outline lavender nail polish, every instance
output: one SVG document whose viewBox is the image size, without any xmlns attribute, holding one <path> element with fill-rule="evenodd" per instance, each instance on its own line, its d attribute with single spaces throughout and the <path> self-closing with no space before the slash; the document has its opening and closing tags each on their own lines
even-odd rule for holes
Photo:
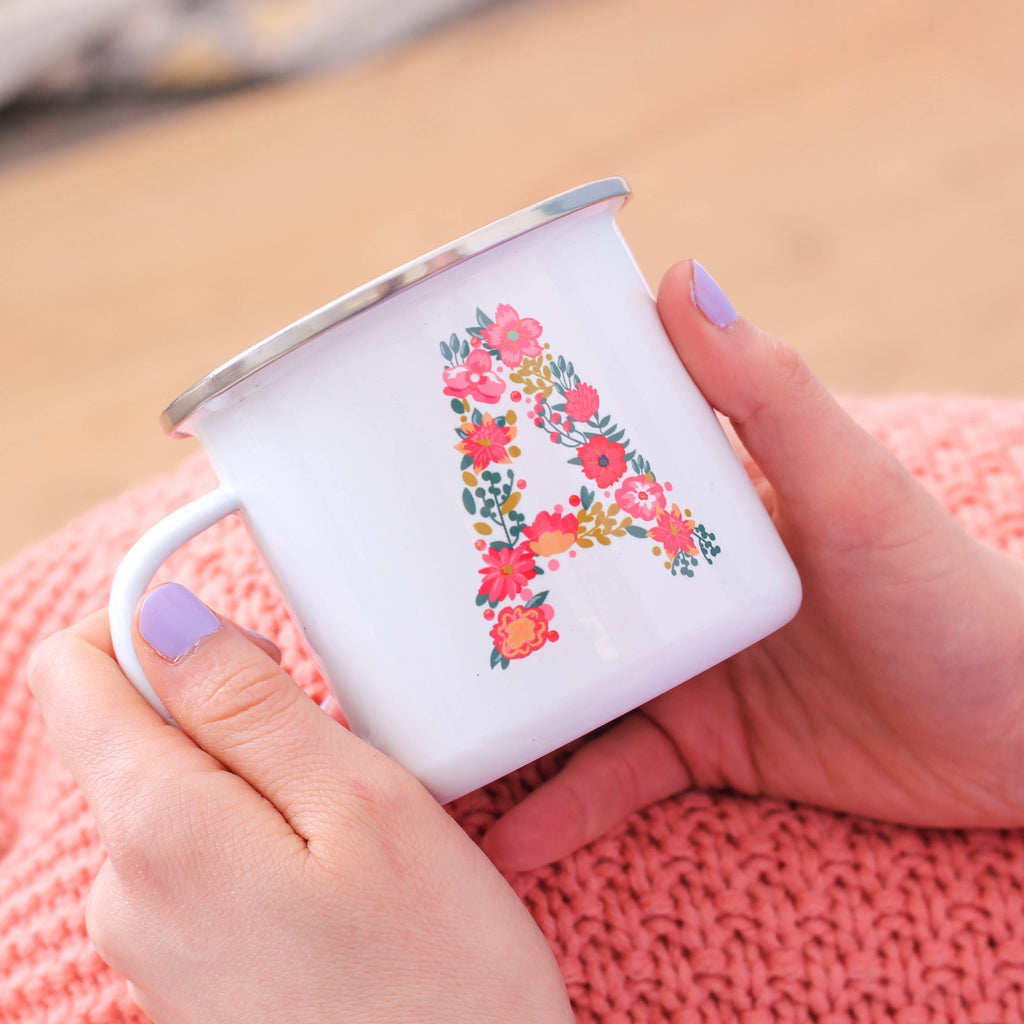
<svg viewBox="0 0 1024 1024">
<path fill-rule="evenodd" d="M 698 261 L 693 260 L 693 279 L 691 291 L 694 302 L 707 319 L 718 328 L 729 327 L 739 316 L 727 296 L 714 279 Z"/>
<path fill-rule="evenodd" d="M 187 589 L 179 584 L 170 583 L 157 588 L 146 597 L 141 609 L 139 619 L 139 631 L 142 637 L 158 654 L 169 660 L 175 660 L 190 652 L 203 638 L 217 631 L 221 625 L 221 621 L 209 608 Z"/>
</svg>

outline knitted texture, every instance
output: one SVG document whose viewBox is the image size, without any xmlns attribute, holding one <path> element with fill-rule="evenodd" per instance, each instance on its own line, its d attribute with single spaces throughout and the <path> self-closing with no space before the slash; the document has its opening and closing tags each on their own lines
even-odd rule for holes
<svg viewBox="0 0 1024 1024">
<path fill-rule="evenodd" d="M 693 791 L 634 815 L 616 830 L 551 867 L 510 878 L 556 952 L 581 1024 L 814 1021 L 987 1022 L 1024 1020 L 1024 834 L 1018 832 L 918 830 L 772 801 Z M 53 749 L 25 684 L 25 664 L 36 642 L 105 603 L 116 563 L 141 532 L 164 514 L 216 484 L 204 459 L 195 456 L 170 475 L 107 504 L 0 568 L 0 1023 L 5 1024 L 137 1024 L 146 1020 L 129 999 L 126 984 L 91 951 L 83 924 L 87 890 L 103 856 L 87 806 Z M 854 415 L 898 455 L 976 537 L 1024 557 L 1024 400 L 896 398 L 847 402 Z M 325 689 L 244 530 L 232 519 L 213 527 L 177 554 L 160 574 L 193 588 L 217 609 L 277 640 L 286 652 L 284 665 L 316 699 Z M 451 811 L 474 838 L 557 766 L 556 755 L 458 801 Z"/>
</svg>

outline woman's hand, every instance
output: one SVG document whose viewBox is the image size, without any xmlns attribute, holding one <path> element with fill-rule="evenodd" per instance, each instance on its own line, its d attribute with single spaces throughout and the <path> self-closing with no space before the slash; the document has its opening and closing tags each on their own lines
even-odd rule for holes
<svg viewBox="0 0 1024 1024">
<path fill-rule="evenodd" d="M 215 615 L 185 589 L 172 584 L 154 591 L 144 603 L 136 645 L 148 678 L 182 730 L 166 725 L 133 689 L 113 659 L 106 614 L 98 614 L 43 644 L 31 662 L 30 679 L 56 744 L 86 794 L 108 855 L 91 893 L 87 914 L 89 933 L 103 958 L 130 980 L 135 1000 L 157 1024 L 266 1024 L 273 1021 L 424 1024 L 435 1022 L 572 1022 L 572 1014 L 553 955 L 519 900 L 469 839 L 416 780 L 323 713 L 275 663 L 272 646 Z"/>
<path fill-rule="evenodd" d="M 647 704 L 584 746 L 564 769 L 494 825 L 483 846 L 500 867 L 526 869 L 555 859 L 601 834 L 636 809 L 690 787 L 722 788 L 789 799 L 909 824 L 932 826 L 1016 826 L 1024 824 L 1024 566 L 972 540 L 890 453 L 852 422 L 792 349 L 738 317 L 704 269 L 689 262 L 675 266 L 664 279 L 658 301 L 663 322 L 691 376 L 714 407 L 728 418 L 753 461 L 747 467 L 800 573 L 805 593 L 802 609 L 790 624 L 757 645 Z"/>
</svg>

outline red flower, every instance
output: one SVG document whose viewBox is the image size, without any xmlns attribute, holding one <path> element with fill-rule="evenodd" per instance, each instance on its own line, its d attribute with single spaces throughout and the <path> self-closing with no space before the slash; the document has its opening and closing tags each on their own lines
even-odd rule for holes
<svg viewBox="0 0 1024 1024">
<path fill-rule="evenodd" d="M 542 350 L 538 340 L 542 332 L 542 325 L 534 318 L 520 318 L 516 310 L 508 304 L 499 304 L 496 313 L 496 322 L 484 328 L 484 336 L 487 345 L 497 352 L 503 362 L 510 367 L 518 367 L 525 357 L 534 357 L 540 355 Z"/>
<path fill-rule="evenodd" d="M 629 515 L 642 520 L 654 520 L 659 509 L 664 509 L 666 504 L 664 491 L 660 484 L 643 476 L 634 476 L 625 480 L 615 492 L 615 500 Z"/>
<path fill-rule="evenodd" d="M 443 394 L 460 399 L 470 397 L 484 403 L 495 403 L 499 401 L 505 389 L 505 382 L 495 373 L 491 371 L 492 361 L 490 355 L 482 349 L 474 349 L 462 365 L 447 368 L 443 371 L 444 387 Z"/>
<path fill-rule="evenodd" d="M 479 571 L 483 578 L 479 593 L 486 594 L 490 603 L 494 604 L 500 601 L 517 596 L 536 575 L 534 556 L 526 544 L 515 548 L 489 548 L 483 555 L 485 566 Z"/>
<path fill-rule="evenodd" d="M 490 634 L 496 648 L 501 656 L 508 660 L 523 658 L 544 646 L 549 638 L 555 639 L 549 632 L 549 621 L 553 614 L 550 606 L 542 605 L 538 607 L 515 606 L 502 609 Z"/>
<path fill-rule="evenodd" d="M 542 557 L 551 557 L 566 551 L 576 543 L 579 523 L 574 515 L 560 515 L 543 511 L 536 518 L 531 526 L 524 528 L 523 533 L 529 541 L 529 548 L 536 554 Z"/>
<path fill-rule="evenodd" d="M 696 524 L 693 519 L 685 519 L 678 506 L 673 504 L 671 512 L 664 508 L 657 509 L 657 525 L 648 530 L 648 537 L 661 543 L 669 555 L 677 555 L 680 551 L 687 555 L 695 556 L 700 552 L 692 538 L 692 534 Z"/>
<path fill-rule="evenodd" d="M 565 391 L 564 396 L 566 405 L 565 414 L 572 420 L 581 424 L 586 423 L 597 413 L 599 406 L 599 395 L 595 388 L 585 383 L 581 383 L 577 388 Z"/>
<path fill-rule="evenodd" d="M 609 487 L 626 473 L 625 450 L 621 444 L 600 435 L 595 435 L 585 444 L 578 449 L 578 456 L 582 462 L 585 475 L 596 482 L 597 486 L 601 488 Z"/>
<path fill-rule="evenodd" d="M 516 436 L 516 428 L 512 426 L 500 427 L 490 413 L 484 413 L 480 423 L 467 423 L 464 428 L 466 435 L 455 447 L 459 452 L 473 457 L 473 468 L 478 473 L 493 463 L 506 464 L 511 461 L 506 448 Z"/>
</svg>

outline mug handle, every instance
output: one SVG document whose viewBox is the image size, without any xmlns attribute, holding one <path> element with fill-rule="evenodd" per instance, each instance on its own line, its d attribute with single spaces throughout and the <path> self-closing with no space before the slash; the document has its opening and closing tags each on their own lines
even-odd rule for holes
<svg viewBox="0 0 1024 1024">
<path fill-rule="evenodd" d="M 239 500 L 232 490 L 224 484 L 216 489 L 173 512 L 153 526 L 138 540 L 121 561 L 113 580 L 109 604 L 109 615 L 113 648 L 121 668 L 129 680 L 156 711 L 168 722 L 173 724 L 173 720 L 149 683 L 135 650 L 133 639 L 133 624 L 135 609 L 157 571 L 166 559 L 187 541 L 241 507 Z"/>
</svg>

